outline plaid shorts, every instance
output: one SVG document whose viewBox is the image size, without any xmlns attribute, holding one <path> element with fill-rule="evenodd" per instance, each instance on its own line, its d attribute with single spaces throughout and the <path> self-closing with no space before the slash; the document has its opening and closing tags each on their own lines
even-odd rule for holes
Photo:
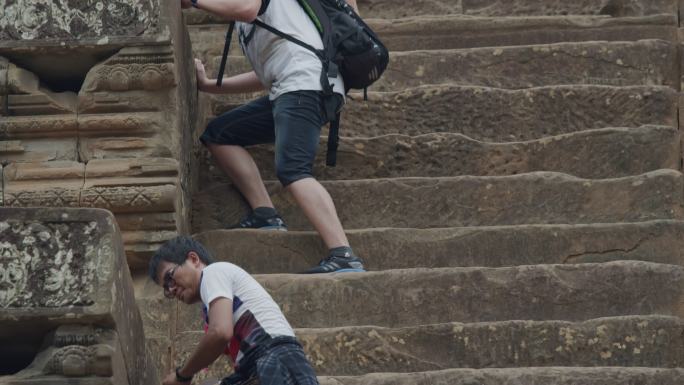
<svg viewBox="0 0 684 385">
<path fill-rule="evenodd" d="M 222 380 L 221 385 L 319 385 L 316 375 L 307 358 L 300 344 L 296 339 L 289 337 L 279 337 L 278 340 L 282 342 L 270 348 L 266 351 L 257 359 L 255 364 L 251 367 L 240 370 L 244 374 L 236 373 Z"/>
<path fill-rule="evenodd" d="M 303 350 L 299 344 L 283 344 L 270 349 L 264 356 L 257 360 L 256 367 L 257 375 L 260 385 L 319 385 L 314 371 L 305 355 Z"/>
</svg>

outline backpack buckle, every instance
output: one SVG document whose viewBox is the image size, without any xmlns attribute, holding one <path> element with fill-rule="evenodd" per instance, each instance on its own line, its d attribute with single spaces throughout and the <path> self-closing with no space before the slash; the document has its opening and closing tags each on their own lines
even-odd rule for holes
<svg viewBox="0 0 684 385">
<path fill-rule="evenodd" d="M 339 73 L 339 69 L 337 64 L 331 61 L 328 64 L 327 73 L 328 77 L 333 78 L 337 78 Z"/>
</svg>

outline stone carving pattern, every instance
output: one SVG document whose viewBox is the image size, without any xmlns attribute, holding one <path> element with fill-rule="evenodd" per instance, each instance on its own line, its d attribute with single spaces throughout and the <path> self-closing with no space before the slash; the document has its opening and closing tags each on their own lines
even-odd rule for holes
<svg viewBox="0 0 684 385">
<path fill-rule="evenodd" d="M 175 86 L 175 77 L 170 63 L 131 63 L 129 64 L 121 64 L 107 65 L 103 66 L 97 70 L 97 77 L 93 86 L 88 88 L 89 92 L 98 91 L 118 91 L 141 90 L 152 91 Z"/>
<path fill-rule="evenodd" d="M 97 0 L 0 0 L 0 9 L 4 9 L 4 15 L 0 17 L 0 40 L 31 40 L 65 38 L 81 39 L 86 38 L 95 38 L 105 36 L 136 36 L 146 33 L 156 32 L 157 28 L 157 21 L 158 3 L 153 0 L 115 0 L 111 1 Z"/>
<path fill-rule="evenodd" d="M 10 220 L 0 222 L 0 286 L 0 308 L 25 307 L 55 307 L 92 305 L 91 293 L 93 293 L 96 282 L 94 261 L 86 259 L 96 243 L 91 240 L 99 237 L 97 223 L 62 223 L 42 224 L 35 222 L 20 222 Z"/>
<path fill-rule="evenodd" d="M 70 134 L 75 134 L 77 130 L 77 123 L 75 118 L 62 119 L 58 117 L 52 117 L 45 119 L 40 119 L 33 115 L 30 119 L 10 119 L 0 122 L 0 140 L 30 137 L 59 137 L 66 136 Z"/>
<path fill-rule="evenodd" d="M 95 187 L 87 189 L 82 196 L 81 206 L 84 207 L 110 208 L 123 207 L 142 209 L 158 205 L 163 198 L 163 191 L 158 190 L 167 186 L 142 187 L 140 186 L 117 186 L 115 187 Z"/>
<path fill-rule="evenodd" d="M 21 191 L 13 192 L 9 191 L 5 191 L 5 206 L 10 207 L 29 207 L 33 206 L 40 207 L 79 207 L 79 197 L 80 191 L 78 190 L 53 187 L 49 190 L 41 190 L 37 191 L 33 190 Z"/>
<path fill-rule="evenodd" d="M 103 356 L 102 352 L 111 352 L 111 348 L 106 345 L 95 345 L 91 346 L 73 345 L 57 348 L 43 370 L 43 374 L 52 374 L 63 375 L 67 377 L 80 377 L 90 375 L 106 376 L 111 375 L 111 355 L 107 355 Z M 103 360 L 105 368 L 103 370 L 102 366 Z"/>
</svg>

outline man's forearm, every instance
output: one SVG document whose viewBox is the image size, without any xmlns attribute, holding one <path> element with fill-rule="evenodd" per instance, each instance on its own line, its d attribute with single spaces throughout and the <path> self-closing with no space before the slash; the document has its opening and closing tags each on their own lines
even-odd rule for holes
<svg viewBox="0 0 684 385">
<path fill-rule="evenodd" d="M 213 333 L 206 333 L 203 337 L 195 350 L 185 364 L 180 368 L 179 373 L 183 376 L 188 377 L 192 376 L 215 361 L 223 352 L 226 346 L 229 342 L 222 338 L 212 334 Z"/>
<path fill-rule="evenodd" d="M 259 80 L 254 71 L 245 73 L 226 78 L 224 78 L 220 87 L 216 85 L 216 79 L 207 79 L 204 83 L 199 85 L 199 89 L 204 92 L 219 94 L 228 93 L 242 93 L 264 91 L 264 86 Z"/>
</svg>

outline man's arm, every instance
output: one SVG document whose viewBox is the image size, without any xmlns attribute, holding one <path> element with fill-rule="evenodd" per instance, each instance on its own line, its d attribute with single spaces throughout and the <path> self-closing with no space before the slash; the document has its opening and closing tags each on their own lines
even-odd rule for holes
<svg viewBox="0 0 684 385">
<path fill-rule="evenodd" d="M 203 336 L 195 350 L 187 361 L 179 370 L 179 374 L 184 377 L 190 377 L 192 376 L 215 361 L 223 352 L 233 336 L 233 324 L 232 301 L 224 297 L 220 297 L 211 302 L 209 309 L 209 317 L 210 321 L 207 333 Z M 171 385 L 178 384 L 175 373 L 171 373 L 164 382 L 164 385 Z"/>
<path fill-rule="evenodd" d="M 201 9 L 232 21 L 252 22 L 258 16 L 258 12 L 261 6 L 261 0 L 197 0 L 197 8 Z M 191 0 L 181 0 L 181 8 L 189 8 L 191 5 Z"/>
<path fill-rule="evenodd" d="M 264 90 L 264 87 L 256 75 L 254 71 L 237 75 L 230 77 L 224 78 L 220 87 L 216 85 L 216 79 L 209 79 L 206 74 L 203 64 L 199 59 L 195 59 L 196 72 L 197 78 L 197 85 L 199 90 L 205 92 L 218 94 L 225 93 L 238 93 L 255 92 Z"/>
</svg>

